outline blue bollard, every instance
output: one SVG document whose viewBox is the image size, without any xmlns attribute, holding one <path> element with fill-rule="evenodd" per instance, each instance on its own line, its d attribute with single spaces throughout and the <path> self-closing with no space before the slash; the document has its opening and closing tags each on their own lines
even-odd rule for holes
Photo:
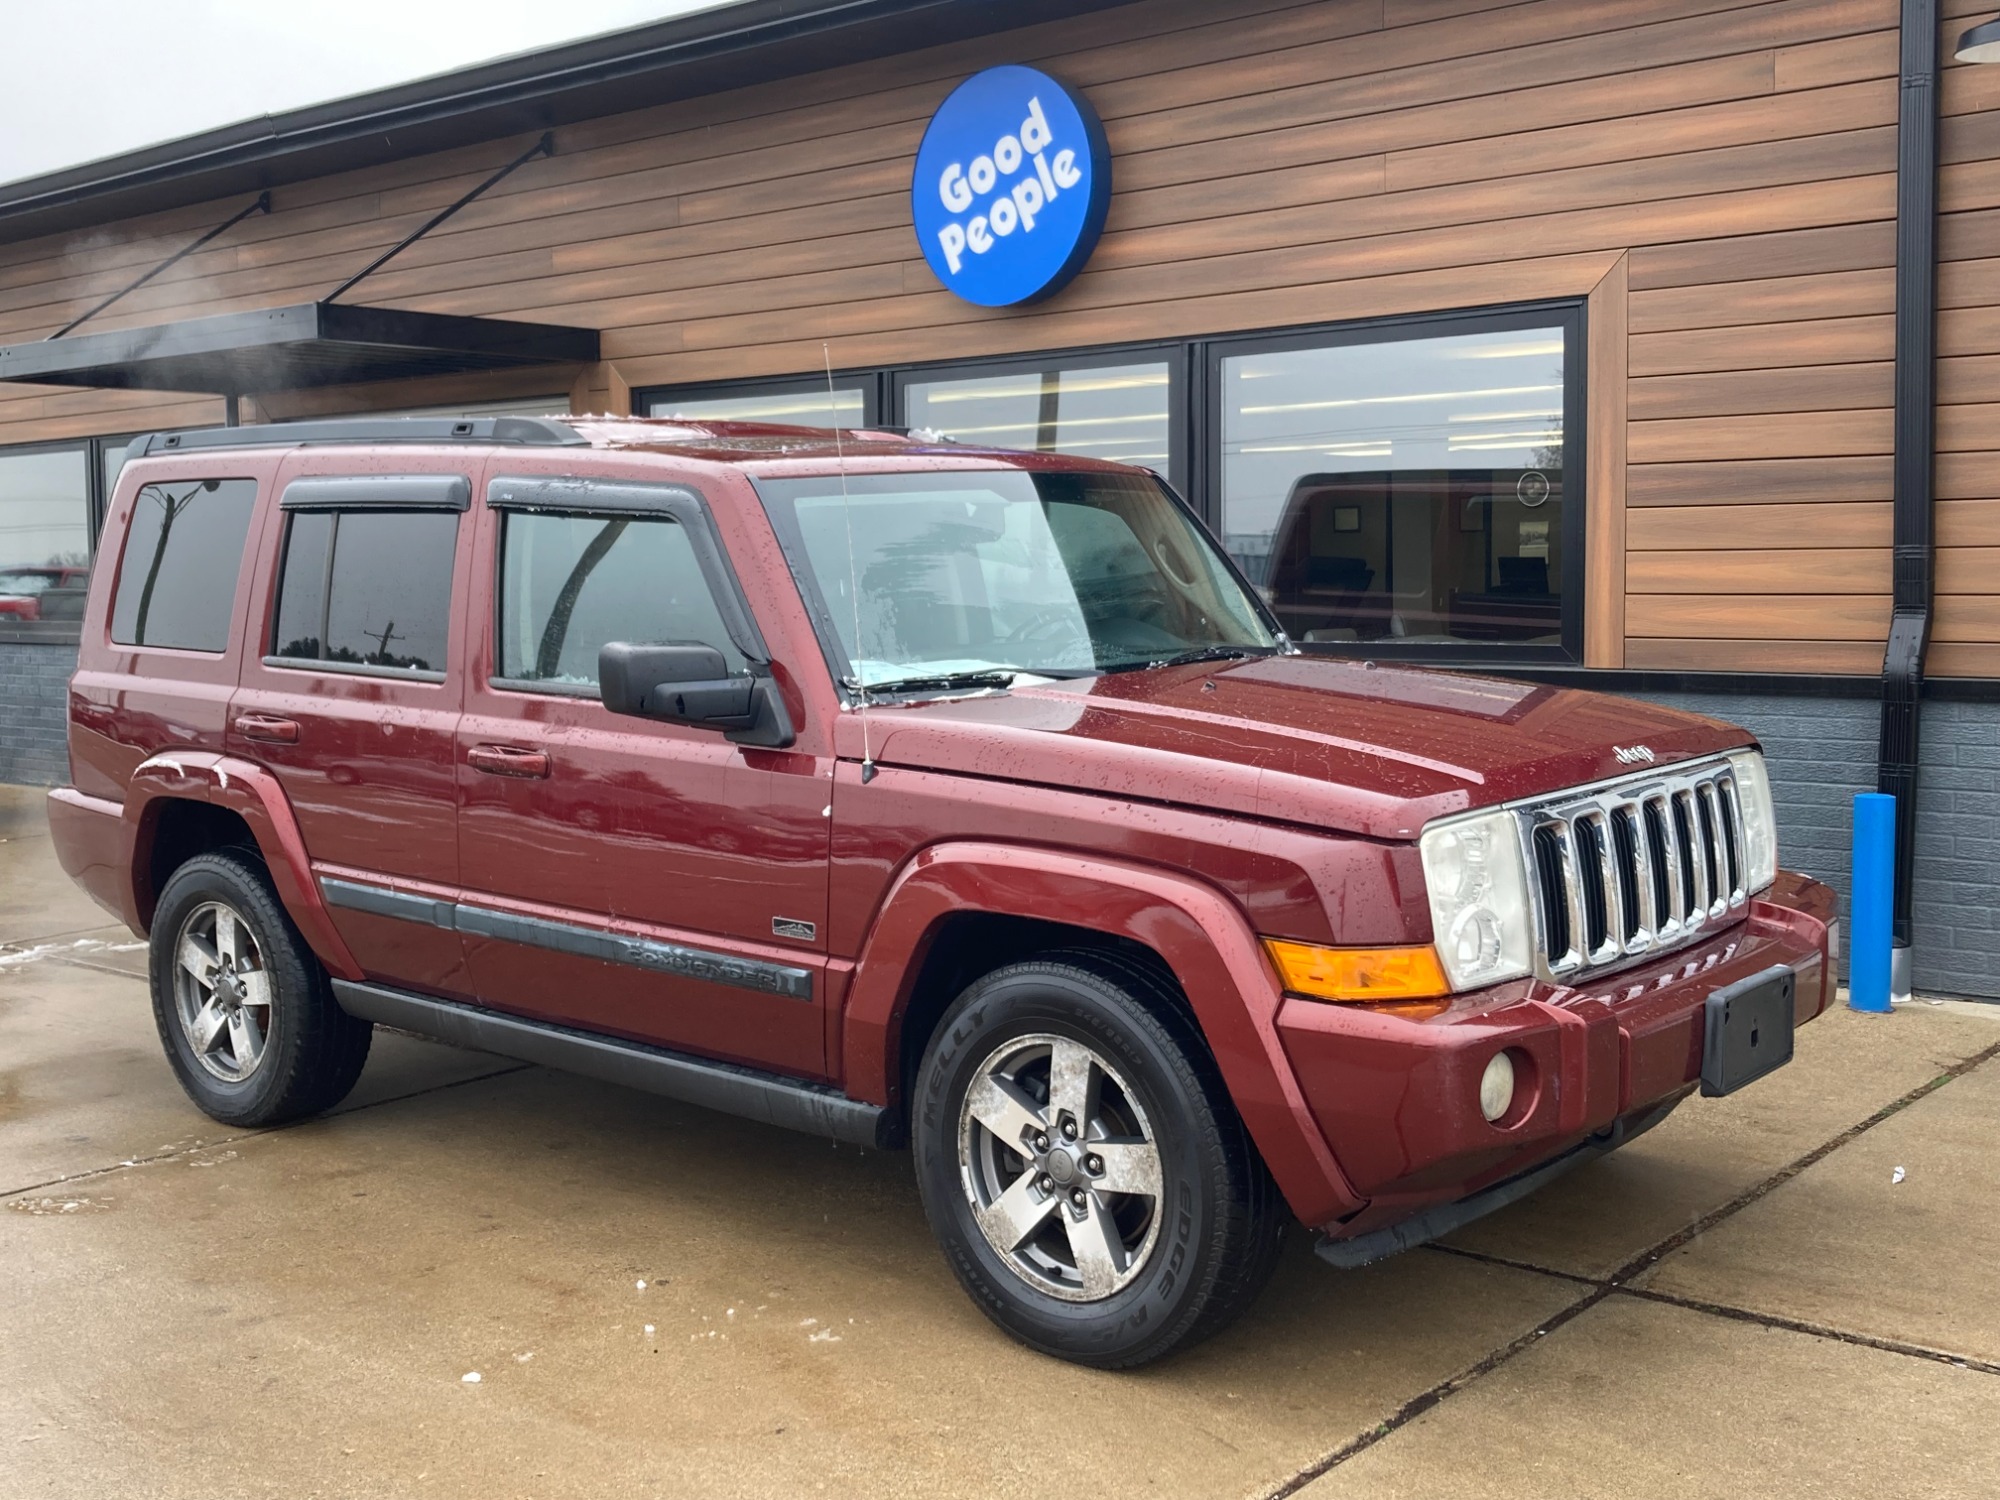
<svg viewBox="0 0 2000 1500">
<path fill-rule="evenodd" d="M 1854 798 L 1849 1003 L 1852 1010 L 1877 1013 L 1891 1012 L 1891 969 L 1896 799 L 1885 793 L 1862 793 Z"/>
</svg>

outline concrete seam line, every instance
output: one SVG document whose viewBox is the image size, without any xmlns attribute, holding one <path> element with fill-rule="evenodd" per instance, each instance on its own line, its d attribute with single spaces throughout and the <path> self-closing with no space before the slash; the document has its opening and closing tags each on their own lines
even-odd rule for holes
<svg viewBox="0 0 2000 1500">
<path fill-rule="evenodd" d="M 343 1116 L 530 1069 L 528 1065 L 518 1065 L 358 1105 L 348 1109 L 338 1109 L 265 1129 L 248 1131 L 75 1173 L 14 1189 L 0 1190 L 0 1201 L 51 1188 L 88 1180 L 126 1170 L 269 1135 L 287 1132 L 318 1120 Z"/>
<path fill-rule="evenodd" d="M 1826 1325 L 1644 1288 L 1621 1287 L 1612 1289 L 1619 1295 L 1658 1303 L 1721 1318 L 1758 1325 L 1940 1363 L 1983 1374 L 2000 1376 L 2000 1364 L 1930 1346 L 1853 1332 Z"/>
<path fill-rule="evenodd" d="M 1702 1234 L 1756 1202 L 1841 1148 L 1944 1086 L 2000 1054 L 1999 1042 L 1949 1067 L 1815 1149 L 1811 1150 L 1729 1201 L 1634 1257 L 1605 1279 L 1609 1285 L 1619 1287 Z"/>
<path fill-rule="evenodd" d="M 1478 1262 L 1614 1291 L 1619 1294 L 1722 1317 L 1944 1363 L 1982 1373 L 2000 1375 L 2000 1365 L 1976 1357 L 1926 1345 L 1863 1334 L 1827 1325 L 1642 1287 L 1612 1285 L 1609 1281 L 1576 1273 L 1554 1270 L 1505 1257 L 1434 1243 L 1420 1248 Z"/>
<path fill-rule="evenodd" d="M 1263 1500 L 1285 1500 L 1327 1473 L 1371 1447 L 1529 1347 L 1614 1294 L 1617 1289 L 1601 1285 L 1496 1351 L 1491 1352 L 1470 1366 L 1407 1401 L 1390 1416 L 1264 1494 Z"/>
<path fill-rule="evenodd" d="M 1592 1286 L 1590 1293 L 1480 1361 L 1408 1401 L 1386 1419 L 1266 1493 L 1264 1500 L 1284 1500 L 1503 1364 L 1536 1342 L 1615 1294 L 1671 1300 L 1664 1294 L 1653 1294 L 1625 1285 L 1630 1279 L 1699 1235 L 1754 1203 L 1844 1145 L 1957 1078 L 2000 1055 L 2000 1044 L 1995 1044 L 1959 1062 L 1784 1167 L 1719 1208 L 1639 1254 L 1602 1280 L 1522 1264 L 1438 1244 L 1427 1248 Z M 1972 1364 L 1947 1355 L 1946 1362 Z M 1889 1352 L 1917 1352 L 1917 1346 Z M 1803 1325 L 1795 1331 L 1816 1331 Z"/>
</svg>

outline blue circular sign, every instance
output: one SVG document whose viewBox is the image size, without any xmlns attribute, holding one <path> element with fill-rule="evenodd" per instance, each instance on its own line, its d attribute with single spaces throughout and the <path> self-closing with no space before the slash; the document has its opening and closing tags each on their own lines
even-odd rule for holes
<svg viewBox="0 0 2000 1500">
<path fill-rule="evenodd" d="M 1101 124 L 1086 100 L 1043 72 L 1017 64 L 987 69 L 966 80 L 943 101 L 930 122 L 917 154 L 911 189 L 915 230 L 926 260 L 947 288 L 970 303 L 990 307 L 1014 306 L 1048 296 L 1072 278 L 1088 259 L 1101 232 L 1112 192 L 1110 157 Z"/>
</svg>

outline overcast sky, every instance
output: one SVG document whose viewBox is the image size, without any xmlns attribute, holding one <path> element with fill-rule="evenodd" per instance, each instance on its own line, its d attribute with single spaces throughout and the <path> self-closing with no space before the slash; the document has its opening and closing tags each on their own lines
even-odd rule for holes
<svg viewBox="0 0 2000 1500">
<path fill-rule="evenodd" d="M 492 58 L 716 6 L 719 0 L 0 0 L 0 182 L 11 181 L 237 121 L 365 91 Z"/>
</svg>

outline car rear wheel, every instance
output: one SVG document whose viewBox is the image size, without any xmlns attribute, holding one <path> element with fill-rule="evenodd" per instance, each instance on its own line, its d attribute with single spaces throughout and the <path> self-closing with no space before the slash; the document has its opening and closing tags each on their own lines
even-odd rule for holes
<svg viewBox="0 0 2000 1500">
<path fill-rule="evenodd" d="M 1136 1366 L 1218 1330 L 1251 1302 L 1275 1263 L 1286 1212 L 1176 996 L 1162 976 L 1112 954 L 1059 953 L 1000 969 L 973 983 L 942 1018 L 915 1082 L 913 1121 L 919 1185 L 930 1222 L 963 1286 L 995 1322 L 1028 1345 L 1058 1357 L 1102 1367 Z"/>
<path fill-rule="evenodd" d="M 272 892 L 261 863 L 248 854 L 229 851 L 199 855 L 177 869 L 162 892 L 151 929 L 149 966 L 155 1019 L 166 1053 L 184 1089 L 197 1106 L 216 1120 L 235 1126 L 269 1126 L 317 1113 L 339 1102 L 350 1091 L 367 1059 L 373 1026 L 340 1010 L 323 970 Z"/>
</svg>

